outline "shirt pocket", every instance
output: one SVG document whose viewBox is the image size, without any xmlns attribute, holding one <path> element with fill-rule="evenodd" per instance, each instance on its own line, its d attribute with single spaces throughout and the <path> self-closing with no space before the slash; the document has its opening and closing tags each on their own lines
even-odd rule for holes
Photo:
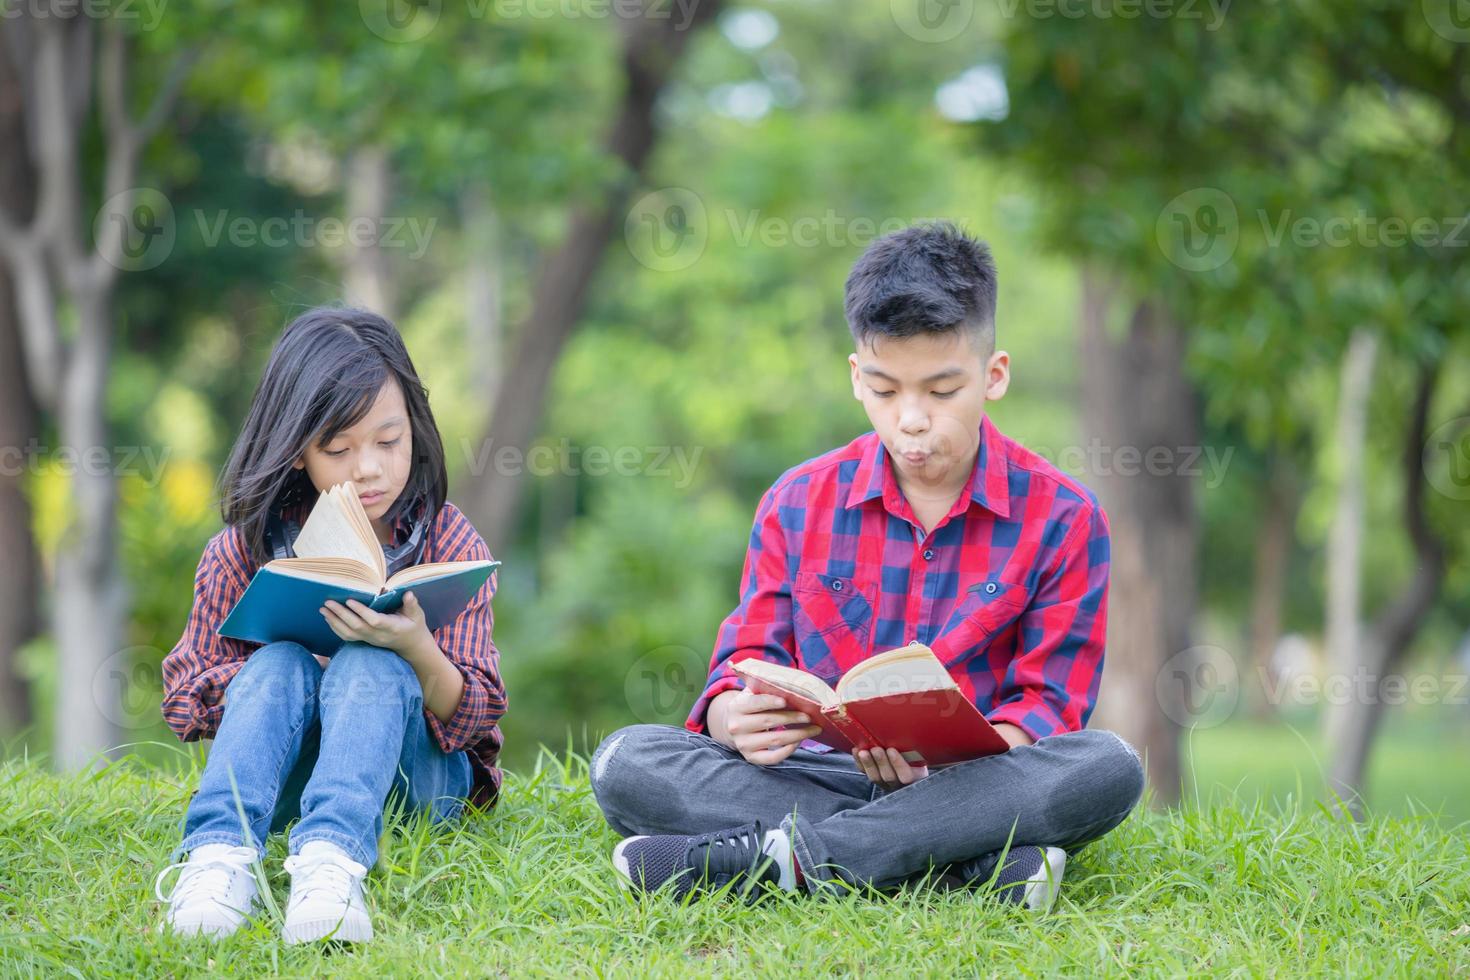
<svg viewBox="0 0 1470 980">
<path fill-rule="evenodd" d="M 1015 622 L 1030 600 L 1026 587 L 989 578 L 971 585 L 962 596 L 935 642 L 930 647 L 946 666 L 955 666 L 980 653 L 994 637 Z"/>
<path fill-rule="evenodd" d="M 851 577 L 812 571 L 799 571 L 793 581 L 792 592 L 794 638 L 803 668 L 831 683 L 853 664 L 867 656 L 872 630 L 878 583 L 877 574 L 867 575 L 860 572 Z"/>
</svg>

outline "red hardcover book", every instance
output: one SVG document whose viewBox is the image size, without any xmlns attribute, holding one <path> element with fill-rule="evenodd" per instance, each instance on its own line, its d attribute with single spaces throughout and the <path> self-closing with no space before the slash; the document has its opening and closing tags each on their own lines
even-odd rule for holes
<svg viewBox="0 0 1470 980">
<path fill-rule="evenodd" d="M 898 749 L 909 762 L 940 766 L 1006 752 L 1010 746 L 962 692 L 931 649 L 917 642 L 870 658 L 850 670 L 833 688 L 811 673 L 753 658 L 732 664 L 751 692 L 781 696 L 791 709 L 802 711 L 823 729 L 814 739 L 844 752 L 882 747 Z"/>
</svg>

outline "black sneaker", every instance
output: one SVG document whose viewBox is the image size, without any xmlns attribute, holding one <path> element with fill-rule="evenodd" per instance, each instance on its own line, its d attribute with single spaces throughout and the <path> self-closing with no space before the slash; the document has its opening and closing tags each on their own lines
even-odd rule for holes
<svg viewBox="0 0 1470 980">
<path fill-rule="evenodd" d="M 734 883 L 753 897 L 766 885 L 792 891 L 796 884 L 790 843 L 784 830 L 767 831 L 759 821 L 733 829 L 694 836 L 667 835 L 630 837 L 617 844 L 612 855 L 613 864 L 628 887 L 647 894 L 668 885 L 671 896 L 682 899 L 692 893 L 709 893 Z"/>
<path fill-rule="evenodd" d="M 1023 906 L 1038 911 L 1047 911 L 1052 907 L 1059 893 L 1066 863 L 1066 852 L 1060 848 L 1029 845 L 1015 845 L 1006 855 L 1005 866 L 996 871 L 1001 855 L 999 851 L 954 866 L 954 871 L 967 887 L 979 891 L 993 892 L 1004 902 Z"/>
</svg>

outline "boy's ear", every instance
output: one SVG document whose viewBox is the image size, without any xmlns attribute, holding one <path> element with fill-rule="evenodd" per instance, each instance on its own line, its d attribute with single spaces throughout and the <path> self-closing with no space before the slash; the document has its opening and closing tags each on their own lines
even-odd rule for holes
<svg viewBox="0 0 1470 980">
<path fill-rule="evenodd" d="M 849 354 L 849 361 L 854 398 L 860 401 L 862 400 L 860 374 L 859 365 L 856 353 Z"/>
<path fill-rule="evenodd" d="M 1010 378 L 1008 353 L 1002 350 L 997 350 L 987 361 L 985 376 L 985 400 L 998 400 L 1007 392 Z"/>
</svg>

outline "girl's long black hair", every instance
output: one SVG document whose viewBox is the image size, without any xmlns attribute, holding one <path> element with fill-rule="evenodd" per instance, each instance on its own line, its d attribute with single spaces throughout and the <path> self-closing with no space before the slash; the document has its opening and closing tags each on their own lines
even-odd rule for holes
<svg viewBox="0 0 1470 980">
<path fill-rule="evenodd" d="M 428 403 L 427 394 L 397 329 L 381 316 L 362 309 L 319 306 L 294 319 L 276 343 L 220 480 L 221 509 L 224 522 L 238 529 L 253 560 L 261 565 L 268 560 L 265 531 L 271 512 L 301 500 L 313 501 L 317 493 L 305 471 L 292 466 L 309 444 L 324 446 L 339 432 L 356 424 L 370 409 L 384 382 L 391 378 L 398 382 L 405 400 L 412 434 L 413 459 L 406 487 L 384 518 L 390 525 L 403 514 L 432 521 L 446 501 L 447 479 L 442 441 Z"/>
</svg>

